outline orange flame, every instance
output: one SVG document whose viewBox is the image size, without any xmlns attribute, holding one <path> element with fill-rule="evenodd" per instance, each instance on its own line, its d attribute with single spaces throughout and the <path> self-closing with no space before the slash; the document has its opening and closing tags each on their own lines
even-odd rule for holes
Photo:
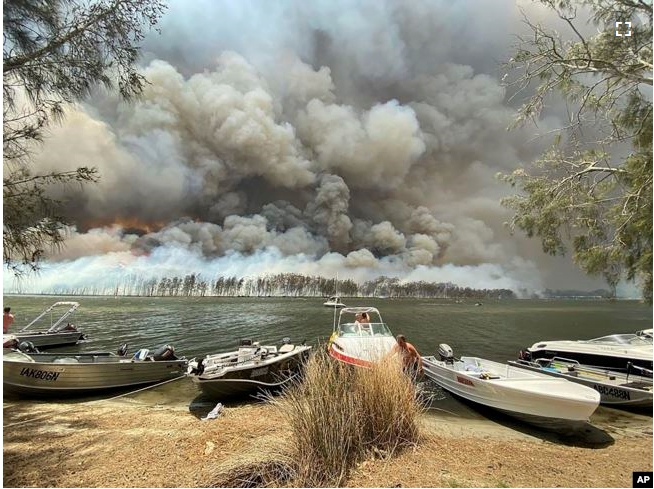
<svg viewBox="0 0 654 489">
<path fill-rule="evenodd" d="M 145 222 L 136 217 L 131 216 L 129 217 L 117 217 L 110 220 L 108 219 L 104 219 L 90 223 L 90 227 L 102 227 L 117 226 L 126 229 L 135 229 L 143 231 L 144 234 L 154 232 L 159 230 L 165 226 L 165 223 L 161 222 Z"/>
</svg>

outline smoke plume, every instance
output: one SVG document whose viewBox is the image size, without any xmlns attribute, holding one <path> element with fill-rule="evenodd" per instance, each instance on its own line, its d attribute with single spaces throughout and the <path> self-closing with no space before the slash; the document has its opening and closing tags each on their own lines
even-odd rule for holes
<svg viewBox="0 0 654 489">
<path fill-rule="evenodd" d="M 450 281 L 462 286 L 533 291 L 550 284 L 539 245 L 509 234 L 502 224 L 509 216 L 497 201 L 511 191 L 493 178 L 497 171 L 509 171 L 542 153 L 547 141 L 532 140 L 529 130 L 506 131 L 515 114 L 500 83 L 499 63 L 510 55 L 511 33 L 520 30 L 519 11 L 511 0 L 401 2 L 397 0 L 308 2 L 226 1 L 173 1 L 158 33 L 146 38 L 142 70 L 149 82 L 140 100 L 127 105 L 111 94 L 98 92 L 82 104 L 69 108 L 64 124 L 53 129 L 34 162 L 40 168 L 65 170 L 84 165 L 98 167 L 102 179 L 97 185 L 57 190 L 75 224 L 64 249 L 51 253 L 41 276 L 19 286 L 25 291 L 53 291 L 61 281 L 112 284 L 129 273 L 155 277 L 200 272 L 207 278 L 293 272 L 367 280 L 384 274 L 408 280 Z M 17 288 L 11 278 L 5 278 L 5 290 Z M 539 128 L 542 133 L 557 122 L 555 118 Z"/>
</svg>

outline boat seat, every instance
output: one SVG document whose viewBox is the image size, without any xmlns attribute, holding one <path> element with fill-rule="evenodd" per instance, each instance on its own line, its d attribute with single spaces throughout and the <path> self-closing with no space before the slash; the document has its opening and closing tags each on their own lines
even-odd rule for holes
<svg viewBox="0 0 654 489">
<path fill-rule="evenodd" d="M 57 364 L 66 364 L 79 363 L 79 362 L 76 358 L 70 357 L 61 357 L 59 358 L 55 358 L 52 363 Z"/>
<path fill-rule="evenodd" d="M 479 373 L 479 378 L 483 380 L 498 379 L 501 377 L 493 372 L 483 371 Z"/>
<path fill-rule="evenodd" d="M 286 353 L 290 352 L 294 350 L 295 346 L 291 344 L 285 344 L 280 347 L 279 350 L 280 353 Z"/>
<path fill-rule="evenodd" d="M 479 373 L 483 372 L 483 368 L 477 365 L 470 363 L 465 363 L 464 366 L 465 371 L 471 371 L 469 372 Z"/>
</svg>

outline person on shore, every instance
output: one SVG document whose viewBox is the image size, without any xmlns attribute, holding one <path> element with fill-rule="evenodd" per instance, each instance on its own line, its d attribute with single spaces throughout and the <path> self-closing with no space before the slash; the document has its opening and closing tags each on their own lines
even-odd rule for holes
<svg viewBox="0 0 654 489">
<path fill-rule="evenodd" d="M 9 329 L 12 324 L 14 320 L 14 316 L 11 312 L 11 308 L 10 307 L 6 307 L 4 308 L 3 319 L 3 334 L 4 334 L 8 333 Z"/>
<path fill-rule="evenodd" d="M 392 353 L 401 355 L 402 363 L 404 372 L 414 377 L 422 373 L 423 367 L 421 356 L 413 345 L 407 341 L 404 335 L 401 334 L 396 336 L 396 345 L 393 346 Z"/>
</svg>

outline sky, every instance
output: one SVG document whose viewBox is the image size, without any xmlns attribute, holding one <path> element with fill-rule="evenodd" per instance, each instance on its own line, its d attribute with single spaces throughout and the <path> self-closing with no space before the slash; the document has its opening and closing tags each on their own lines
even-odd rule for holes
<svg viewBox="0 0 654 489">
<path fill-rule="evenodd" d="M 564 124 L 564 105 L 553 103 L 537 123 L 508 131 L 521 98 L 512 99 L 501 81 L 504 72 L 501 63 L 510 57 L 517 34 L 526 32 L 521 12 L 556 28 L 555 20 L 540 4 L 504 0 L 434 1 L 354 0 L 349 1 L 175 0 L 142 45 L 141 69 L 149 82 L 141 99 L 128 105 L 106 91 L 68 109 L 64 123 L 52 127 L 34 162 L 42 170 L 97 166 L 101 178 L 98 184 L 63 189 L 60 195 L 74 224 L 63 249 L 49 253 L 41 274 L 19 282 L 5 272 L 4 291 L 46 292 L 96 283 L 109 290 L 129 276 L 158 277 L 200 273 L 205 279 L 293 272 L 364 281 L 383 275 L 409 280 L 425 280 L 478 288 L 509 288 L 526 295 L 544 289 L 603 288 L 603 281 L 587 277 L 572 264 L 571 258 L 545 256 L 538 240 L 511 234 L 505 224 L 512 216 L 498 201 L 514 191 L 495 177 L 535 160 L 551 143 L 547 133 Z"/>
</svg>

